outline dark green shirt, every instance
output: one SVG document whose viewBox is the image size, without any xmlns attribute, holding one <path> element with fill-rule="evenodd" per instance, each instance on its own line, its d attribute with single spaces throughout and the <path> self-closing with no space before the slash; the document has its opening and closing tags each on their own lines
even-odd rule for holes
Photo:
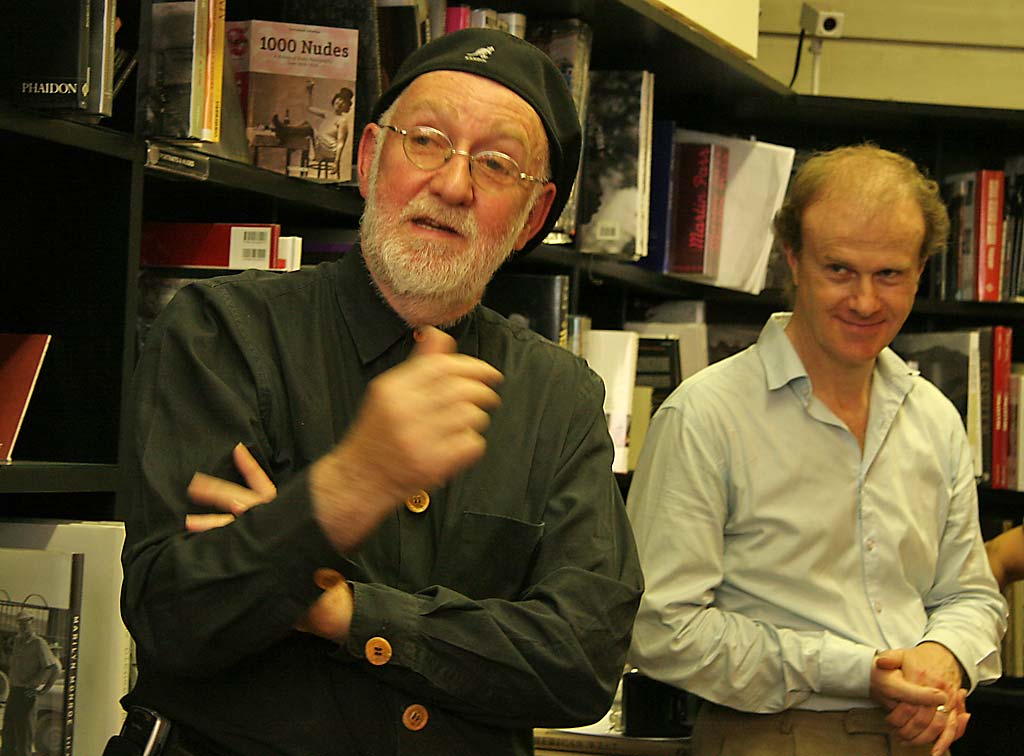
<svg viewBox="0 0 1024 756">
<path fill-rule="evenodd" d="M 246 755 L 423 754 L 496 756 L 531 753 L 532 726 L 571 726 L 596 720 L 608 709 L 623 665 L 642 582 L 633 539 L 611 467 L 612 449 L 602 408 L 603 386 L 582 360 L 480 306 L 453 330 L 460 352 L 479 357 L 503 371 L 502 406 L 492 413 L 485 457 L 442 489 L 429 491 L 430 506 L 419 515 L 401 505 L 356 551 L 341 555 L 330 545 L 311 513 L 307 467 L 345 436 L 370 379 L 405 359 L 413 347 L 411 331 L 376 294 L 358 252 L 339 261 L 286 275 L 249 272 L 189 286 L 180 292 L 151 330 L 138 366 L 134 392 L 134 435 L 130 453 L 124 603 L 124 617 L 138 645 L 139 680 L 126 702 L 147 705 L 232 751 Z M 185 487 L 197 469 L 236 480 L 230 449 L 241 440 L 278 485 L 278 496 L 222 528 L 191 536 L 184 530 L 184 514 L 204 511 L 188 502 Z M 319 567 L 337 568 L 353 585 L 355 609 L 349 639 L 341 646 L 293 629 L 294 623 L 319 596 L 311 575 Z M 369 639 L 384 638 L 392 649 L 391 661 L 377 666 L 366 660 Z M 403 726 L 403 713 L 414 703 L 425 708 L 428 719 L 419 731 Z"/>
</svg>

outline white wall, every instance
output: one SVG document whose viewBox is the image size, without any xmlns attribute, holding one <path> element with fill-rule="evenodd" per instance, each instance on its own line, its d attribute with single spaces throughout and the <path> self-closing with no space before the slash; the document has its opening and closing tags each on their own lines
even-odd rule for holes
<svg viewBox="0 0 1024 756">
<path fill-rule="evenodd" d="M 810 0 L 815 8 L 846 13 L 843 38 L 823 41 L 819 72 L 820 95 L 987 107 L 1024 108 L 1024 0 Z M 762 0 L 757 66 L 788 85 L 794 66 L 802 0 Z M 798 93 L 811 94 L 812 57 L 805 39 L 799 74 L 793 87 Z"/>
</svg>

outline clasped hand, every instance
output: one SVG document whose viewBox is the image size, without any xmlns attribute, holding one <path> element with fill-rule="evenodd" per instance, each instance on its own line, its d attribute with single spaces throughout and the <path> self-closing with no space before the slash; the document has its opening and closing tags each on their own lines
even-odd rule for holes
<svg viewBox="0 0 1024 756">
<path fill-rule="evenodd" d="M 886 720 L 900 738 L 909 745 L 924 745 L 933 742 L 932 756 L 944 754 L 952 743 L 963 735 L 970 717 L 966 710 L 966 691 L 960 688 L 961 674 L 959 664 L 950 651 L 938 643 L 926 642 L 912 648 L 890 650 L 877 654 L 871 673 L 871 696 L 888 710 Z"/>
</svg>

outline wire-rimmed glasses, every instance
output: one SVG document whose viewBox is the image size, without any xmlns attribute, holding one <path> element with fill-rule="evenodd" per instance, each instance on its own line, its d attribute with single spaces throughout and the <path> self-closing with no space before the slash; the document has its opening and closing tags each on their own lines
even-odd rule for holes
<svg viewBox="0 0 1024 756">
<path fill-rule="evenodd" d="M 395 132 L 403 137 L 403 149 L 408 160 L 419 169 L 427 171 L 437 170 L 447 163 L 455 155 L 463 155 L 469 159 L 471 176 L 479 187 L 486 190 L 499 190 L 507 188 L 519 181 L 527 181 L 546 185 L 549 181 L 525 173 L 512 157 L 497 151 L 482 151 L 474 154 L 456 149 L 448 136 L 435 128 L 424 126 L 416 126 L 409 129 L 403 129 L 387 124 L 378 123 L 377 125 Z"/>
</svg>

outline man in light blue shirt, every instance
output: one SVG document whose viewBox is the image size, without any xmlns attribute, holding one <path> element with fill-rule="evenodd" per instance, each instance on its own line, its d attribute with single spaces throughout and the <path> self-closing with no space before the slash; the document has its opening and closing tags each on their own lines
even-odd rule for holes
<svg viewBox="0 0 1024 756">
<path fill-rule="evenodd" d="M 1005 629 L 1006 607 L 989 569 L 979 529 L 971 453 L 961 419 L 951 402 L 887 347 L 909 315 L 926 259 L 944 245 L 949 223 L 934 182 L 925 179 L 910 160 L 872 146 L 857 146 L 815 156 L 801 168 L 775 224 L 795 285 L 793 312 L 773 314 L 754 346 L 691 377 L 662 404 L 650 428 L 628 500 L 646 582 L 629 658 L 642 672 L 704 698 L 694 733 L 694 753 L 739 756 L 798 754 L 941 754 L 964 731 L 966 691 L 1000 676 L 999 641 Z"/>
</svg>

